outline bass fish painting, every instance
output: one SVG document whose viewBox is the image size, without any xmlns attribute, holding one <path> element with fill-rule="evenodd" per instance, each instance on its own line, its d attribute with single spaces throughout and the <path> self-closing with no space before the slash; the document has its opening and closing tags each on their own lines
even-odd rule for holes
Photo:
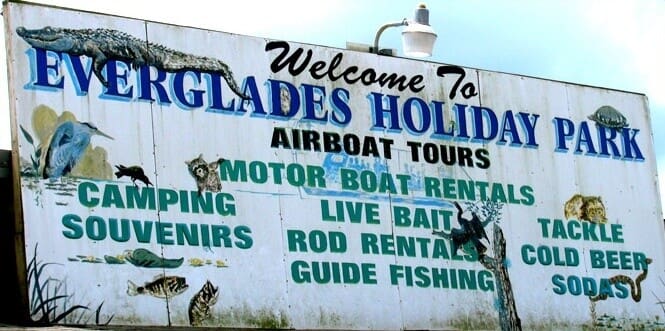
<svg viewBox="0 0 665 331">
<path fill-rule="evenodd" d="M 174 276 L 162 276 L 160 275 L 151 282 L 147 282 L 142 286 L 138 286 L 130 280 L 128 280 L 128 284 L 127 295 L 134 296 L 141 294 L 147 294 L 159 298 L 169 298 L 180 294 L 187 290 L 189 286 L 184 277 Z"/>
</svg>

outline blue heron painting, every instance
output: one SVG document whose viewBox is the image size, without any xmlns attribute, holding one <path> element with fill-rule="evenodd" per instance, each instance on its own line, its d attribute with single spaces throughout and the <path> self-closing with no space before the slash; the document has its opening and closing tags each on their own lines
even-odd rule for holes
<svg viewBox="0 0 665 331">
<path fill-rule="evenodd" d="M 45 162 L 43 172 L 43 178 L 54 180 L 62 176 L 69 174 L 83 155 L 90 142 L 92 135 L 99 135 L 113 140 L 113 138 L 99 130 L 96 126 L 87 122 L 67 121 L 60 124 L 56 129 L 50 141 L 45 158 Z"/>
</svg>

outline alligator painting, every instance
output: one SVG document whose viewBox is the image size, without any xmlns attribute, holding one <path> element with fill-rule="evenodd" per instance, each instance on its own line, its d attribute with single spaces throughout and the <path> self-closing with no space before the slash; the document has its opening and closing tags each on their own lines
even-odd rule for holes
<svg viewBox="0 0 665 331">
<path fill-rule="evenodd" d="M 62 52 L 77 56 L 84 55 L 93 58 L 93 72 L 104 86 L 108 86 L 108 82 L 102 74 L 102 69 L 109 60 L 118 60 L 128 62 L 135 70 L 144 65 L 152 66 L 166 72 L 175 72 L 189 70 L 219 75 L 224 78 L 233 92 L 243 99 L 249 99 L 238 86 L 228 65 L 220 60 L 208 57 L 197 56 L 170 49 L 164 46 L 136 38 L 126 33 L 116 30 L 100 28 L 94 29 L 74 29 L 60 28 L 48 26 L 40 29 L 28 29 L 19 26 L 16 30 L 17 34 L 33 47 L 51 51 Z"/>
</svg>

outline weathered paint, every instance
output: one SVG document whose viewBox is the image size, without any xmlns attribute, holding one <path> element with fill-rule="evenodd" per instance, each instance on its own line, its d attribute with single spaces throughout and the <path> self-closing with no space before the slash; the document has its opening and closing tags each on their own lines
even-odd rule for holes
<svg viewBox="0 0 665 331">
<path fill-rule="evenodd" d="M 61 319 L 36 313 L 31 318 L 61 322 L 154 325 L 190 325 L 192 311 L 202 326 L 315 329 L 415 329 L 561 325 L 582 327 L 602 320 L 603 316 L 657 322 L 665 289 L 660 281 L 664 267 L 663 229 L 648 111 L 645 95 L 448 65 L 180 27 L 145 21 L 9 2 L 5 6 L 10 71 L 13 147 L 20 157 L 20 184 L 28 275 L 39 276 L 26 279 L 31 302 L 40 302 L 34 288 L 50 277 L 64 285 L 46 296 L 67 296 L 70 304 L 86 305 Z M 108 136 L 93 135 L 74 168 L 57 178 L 52 141 L 70 142 L 54 132 L 66 121 L 77 134 L 85 134 L 84 121 L 93 123 Z M 29 30 L 50 26 L 70 29 L 63 34 L 92 34 L 82 29 L 110 29 L 86 38 L 88 50 L 114 45 L 120 51 L 105 53 L 105 70 L 93 74 L 93 60 L 102 61 L 101 53 L 28 42 Z M 467 221 L 475 210 L 487 236 L 474 247 L 461 227 L 455 203 L 459 204 Z M 627 127 L 610 128 L 597 125 L 588 115 L 607 105 L 625 115 Z M 165 47 L 192 61 L 182 72 L 175 69 L 179 61 L 166 62 L 151 56 Z M 405 79 L 392 87 L 375 78 L 383 73 Z M 140 166 L 146 179 L 133 167 L 116 176 L 117 166 Z M 287 62 L 303 50 L 295 64 Z"/>
</svg>

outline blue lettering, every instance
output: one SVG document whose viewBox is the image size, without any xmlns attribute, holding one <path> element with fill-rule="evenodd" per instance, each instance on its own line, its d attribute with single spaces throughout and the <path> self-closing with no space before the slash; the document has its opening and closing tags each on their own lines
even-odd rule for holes
<svg viewBox="0 0 665 331">
<path fill-rule="evenodd" d="M 64 78 L 60 73 L 59 69 L 61 57 L 59 52 L 46 51 L 46 50 L 38 48 L 31 48 L 26 51 L 26 53 L 30 62 L 31 74 L 31 82 L 24 87 L 27 89 L 41 89 L 49 91 L 53 91 L 57 89 L 62 89 L 64 85 Z"/>
<path fill-rule="evenodd" d="M 389 131 L 397 132 L 401 132 L 402 130 L 399 123 L 398 107 L 397 102 L 399 96 L 389 95 L 385 96 L 380 93 L 372 92 L 367 97 L 370 102 L 372 110 L 372 117 L 373 121 L 372 130 L 382 130 L 387 128 L 384 122 L 385 117 L 389 117 L 390 125 Z M 387 99 L 387 105 L 383 102 Z M 385 105 L 388 108 L 384 108 Z"/>
<path fill-rule="evenodd" d="M 300 105 L 300 98 L 298 90 L 294 85 L 287 82 L 276 80 L 268 80 L 271 104 L 271 108 L 270 117 L 283 120 L 287 120 L 294 116 L 298 112 Z M 288 104 L 283 104 L 282 100 L 288 100 Z M 283 106 L 287 106 L 289 109 L 283 109 Z"/>
<path fill-rule="evenodd" d="M 443 108 L 444 102 L 436 101 L 432 101 L 434 131 L 432 137 L 440 138 L 446 140 L 451 139 L 454 135 L 454 125 L 450 125 L 450 130 L 446 132 L 444 116 L 444 110 Z"/>
<path fill-rule="evenodd" d="M 324 87 L 314 85 L 306 84 L 301 84 L 300 88 L 303 94 L 304 102 L 304 114 L 303 119 L 308 120 L 322 122 L 324 123 L 327 122 L 327 112 L 323 110 L 323 106 L 325 99 L 326 94 Z M 323 112 L 322 117 L 317 117 L 317 112 Z"/>
<path fill-rule="evenodd" d="M 511 110 L 507 110 L 503 119 L 501 126 L 501 131 L 499 135 L 500 138 L 497 143 L 501 145 L 507 143 L 506 134 L 510 135 L 511 145 L 514 146 L 521 146 L 522 142 L 517 131 L 516 123 L 513 117 L 513 114 Z"/>
<path fill-rule="evenodd" d="M 193 85 L 196 87 L 200 86 L 201 80 L 201 75 L 199 72 L 187 71 L 175 73 L 172 77 L 171 91 L 176 97 L 175 101 L 181 108 L 186 109 L 198 108 L 203 106 L 203 95 L 206 91 L 193 88 L 186 90 L 185 87 L 185 78 L 188 77 L 193 80 Z"/>
<path fill-rule="evenodd" d="M 243 81 L 243 92 L 251 98 L 246 102 L 243 100 L 238 110 L 240 112 L 246 113 L 245 104 L 252 107 L 252 116 L 257 116 L 262 115 L 263 117 L 267 114 L 263 106 L 261 98 L 256 81 L 254 76 L 248 76 Z"/>
<path fill-rule="evenodd" d="M 467 130 L 466 109 L 467 105 L 459 104 L 454 104 L 454 108 L 456 116 L 456 123 L 455 127 L 458 131 L 456 139 L 459 140 L 468 140 L 470 137 Z"/>
<path fill-rule="evenodd" d="M 607 157 L 611 156 L 608 149 L 608 145 L 611 149 L 614 157 L 620 157 L 621 155 L 619 151 L 618 147 L 614 141 L 617 136 L 617 130 L 612 129 L 608 129 L 602 126 L 597 126 L 599 139 L 600 152 L 600 156 Z"/>
<path fill-rule="evenodd" d="M 133 87 L 131 86 L 127 87 L 130 70 L 131 70 L 127 63 L 113 60 L 108 60 L 106 67 L 106 74 L 108 83 L 107 90 L 99 98 L 127 101 L 130 101 L 133 96 Z"/>
<path fill-rule="evenodd" d="M 490 108 L 484 107 L 472 106 L 473 126 L 474 136 L 472 141 L 487 141 L 491 140 L 496 137 L 498 130 L 498 121 L 496 116 Z M 487 122 L 489 131 L 487 135 L 485 135 L 485 124 Z"/>
<path fill-rule="evenodd" d="M 246 103 L 245 100 L 242 101 L 238 110 L 238 115 L 242 115 L 246 112 L 245 105 L 251 106 L 252 110 L 251 117 L 264 117 L 268 114 L 264 109 L 260 95 L 258 89 L 256 82 L 255 77 L 249 75 L 243 82 L 244 87 L 243 92 L 251 98 Z M 233 104 L 231 102 L 231 107 Z"/>
<path fill-rule="evenodd" d="M 538 147 L 535 136 L 535 128 L 538 118 L 541 116 L 537 114 L 531 114 L 520 112 L 517 114 L 519 115 L 518 119 L 519 119 L 523 129 L 527 134 L 526 148 L 529 147 L 533 148 Z"/>
<path fill-rule="evenodd" d="M 220 113 L 233 113 L 235 106 L 235 100 L 233 97 L 225 106 L 223 100 L 221 77 L 219 74 L 213 73 L 207 76 L 208 88 L 210 92 L 208 96 L 209 100 L 209 106 L 206 110 L 207 112 Z M 262 111 L 263 109 L 259 102 Z M 254 90 L 256 87 L 254 84 Z M 254 95 L 252 92 L 252 96 Z"/>
<path fill-rule="evenodd" d="M 427 104 L 422 100 L 418 98 L 414 97 L 407 99 L 403 107 L 404 123 L 406 128 L 409 133 L 414 134 L 421 134 L 427 131 L 431 124 L 431 115 Z M 416 120 L 414 118 L 413 111 L 414 107 L 417 111 L 417 114 L 420 119 L 418 124 L 416 124 Z"/>
<path fill-rule="evenodd" d="M 593 155 L 597 154 L 591 136 L 587 122 L 582 122 L 579 129 L 578 134 L 576 145 L 575 154 L 582 154 L 582 145 L 586 146 L 587 151 L 586 155 Z"/>
<path fill-rule="evenodd" d="M 624 158 L 631 159 L 638 161 L 644 161 L 645 159 L 635 139 L 640 130 L 634 129 L 623 128 L 621 132 L 622 136 L 622 141 L 624 156 Z M 636 152 L 635 156 L 633 156 L 633 150 Z"/>
<path fill-rule="evenodd" d="M 153 80 L 150 79 L 151 73 L 150 67 L 146 66 L 141 66 L 138 72 L 140 78 L 139 91 L 139 95 L 138 99 L 141 100 L 150 102 L 151 101 L 156 101 L 152 96 L 153 86 L 158 95 L 158 103 L 167 105 L 171 103 L 168 94 L 166 90 L 162 84 L 166 80 L 167 76 L 166 73 L 160 70 L 157 70 L 157 77 Z"/>
<path fill-rule="evenodd" d="M 342 88 L 337 88 L 333 90 L 331 97 L 331 104 L 333 111 L 330 118 L 330 122 L 335 125 L 345 125 L 351 122 L 352 115 L 351 110 L 348 104 L 349 99 L 350 95 L 349 91 Z"/>
<path fill-rule="evenodd" d="M 555 137 L 556 145 L 555 152 L 568 152 L 567 141 L 572 141 L 575 129 L 574 124 L 571 120 L 563 118 L 556 117 L 552 120 L 555 128 Z"/>
<path fill-rule="evenodd" d="M 65 62 L 69 64 L 67 67 L 70 73 L 70 76 L 74 77 L 73 81 L 75 90 L 77 95 L 82 96 L 87 95 L 92 75 L 92 60 L 86 57 L 87 60 L 85 66 L 83 64 L 80 57 L 65 56 L 63 59 Z"/>
</svg>

